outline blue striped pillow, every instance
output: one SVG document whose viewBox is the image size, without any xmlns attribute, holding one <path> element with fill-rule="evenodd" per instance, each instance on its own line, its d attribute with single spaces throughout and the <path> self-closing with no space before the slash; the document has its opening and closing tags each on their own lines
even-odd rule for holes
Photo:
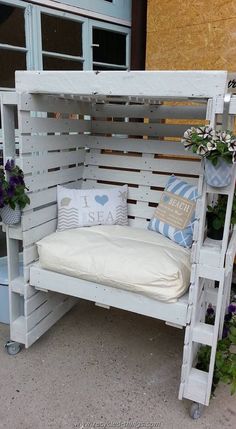
<svg viewBox="0 0 236 429">
<path fill-rule="evenodd" d="M 194 186 L 172 175 L 168 181 L 158 206 L 154 213 L 154 215 L 149 224 L 148 229 L 156 231 L 169 238 L 183 247 L 190 248 L 192 244 L 194 223 L 195 219 L 195 211 L 196 201 L 198 197 L 197 188 Z"/>
</svg>

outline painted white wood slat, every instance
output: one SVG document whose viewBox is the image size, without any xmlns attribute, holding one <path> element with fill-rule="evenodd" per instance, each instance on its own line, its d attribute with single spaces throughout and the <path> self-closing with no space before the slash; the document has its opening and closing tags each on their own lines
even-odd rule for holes
<svg viewBox="0 0 236 429">
<path fill-rule="evenodd" d="M 191 161 L 185 160 L 187 161 L 168 159 L 157 159 L 144 157 L 130 156 L 108 155 L 109 154 L 99 155 L 90 153 L 86 155 L 86 164 L 94 166 L 106 166 L 118 168 L 140 169 L 146 171 L 153 171 L 173 173 L 180 174 L 199 175 L 200 171 L 200 162 Z"/>
<path fill-rule="evenodd" d="M 41 151 L 52 151 L 77 148 L 81 148 L 85 147 L 89 136 L 77 134 L 75 135 L 70 134 L 70 135 L 61 134 L 61 135 L 30 135 L 22 135 L 20 139 L 21 154 L 23 154 Z"/>
<path fill-rule="evenodd" d="M 20 110 L 23 111 L 46 112 L 59 112 L 65 114 L 82 114 L 90 115 L 92 111 L 91 103 L 78 101 L 77 100 L 60 98 L 58 97 L 53 97 L 49 95 L 38 95 L 36 96 L 32 94 L 24 93 L 19 95 L 19 101 L 18 105 Z"/>
<path fill-rule="evenodd" d="M 19 92 L 61 94 L 75 94 L 96 96 L 115 96 L 156 97 L 164 97 L 168 96 L 172 98 L 177 97 L 210 97 L 224 95 L 227 84 L 227 72 L 223 71 L 136 71 L 129 72 L 105 71 L 100 72 L 60 71 L 56 72 L 50 71 L 23 71 L 16 71 L 16 90 Z"/>
<path fill-rule="evenodd" d="M 124 184 L 134 184 L 157 187 L 164 188 L 167 182 L 169 175 L 159 174 L 154 174 L 148 171 L 139 173 L 137 172 L 113 170 L 111 175 L 111 170 L 103 168 L 99 168 L 95 166 L 89 166 L 84 169 L 84 179 L 90 179 L 106 181 L 113 182 L 118 182 Z M 188 182 L 197 185 L 198 178 L 188 177 Z M 184 180 L 186 180 L 186 177 L 180 175 L 178 176 Z"/>
<path fill-rule="evenodd" d="M 28 187 L 30 192 L 33 192 L 38 190 L 47 188 L 51 186 L 54 186 L 58 184 L 64 184 L 81 178 L 83 173 L 83 166 L 78 166 L 80 167 L 75 167 L 52 172 L 44 174 L 40 174 L 32 176 L 26 176 L 25 179 L 26 186 Z"/>
<path fill-rule="evenodd" d="M 64 167 L 68 165 L 78 164 L 84 163 L 85 153 L 84 149 L 78 149 L 78 150 L 56 153 L 58 152 L 46 153 L 38 153 L 38 155 L 34 155 L 30 156 L 22 157 L 22 168 L 25 174 L 32 173 L 36 173 L 41 170 L 46 170 L 55 168 L 60 167 Z"/>
<path fill-rule="evenodd" d="M 91 128 L 92 133 L 103 134 L 115 134 L 141 136 L 147 136 L 170 137 L 182 137 L 185 131 L 194 124 L 159 124 L 151 123 L 129 122 L 103 121 L 93 121 Z"/>
<path fill-rule="evenodd" d="M 22 112 L 22 120 L 19 126 L 20 132 L 25 134 L 30 133 L 48 133 L 61 132 L 66 133 L 75 132 L 80 133 L 85 132 L 89 132 L 91 125 L 89 120 L 69 119 L 44 118 L 36 117 L 30 117 L 27 112 Z"/>
<path fill-rule="evenodd" d="M 92 149 L 98 149 L 111 150 L 133 152 L 142 153 L 163 154 L 172 155 L 170 154 L 189 156 L 199 158 L 198 156 L 193 154 L 186 151 L 183 145 L 180 141 L 173 141 L 150 139 L 142 139 L 127 138 L 99 136 L 87 136 L 85 143 L 86 146 Z"/>
<path fill-rule="evenodd" d="M 48 207 L 45 207 L 41 209 L 35 211 L 31 211 L 23 213 L 22 218 L 22 228 L 23 232 L 28 230 L 38 225 L 44 224 L 46 222 L 50 220 L 58 218 L 57 217 L 57 204 L 53 204 Z"/>
<path fill-rule="evenodd" d="M 133 118 L 163 119 L 206 119 L 206 103 L 201 105 L 185 106 L 178 105 L 174 106 L 164 105 L 144 104 L 136 105 L 127 103 L 122 105 L 109 103 L 99 103 L 95 104 L 92 104 L 92 110 L 91 115 L 97 118 L 104 117 L 109 117 L 124 118 L 124 117 Z"/>
</svg>

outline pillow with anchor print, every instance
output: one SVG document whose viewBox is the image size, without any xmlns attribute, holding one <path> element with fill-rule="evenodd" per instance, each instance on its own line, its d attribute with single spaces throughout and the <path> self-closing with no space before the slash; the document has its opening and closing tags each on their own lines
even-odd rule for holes
<svg viewBox="0 0 236 429">
<path fill-rule="evenodd" d="M 58 223 L 57 227 L 58 231 L 86 226 L 103 225 L 128 225 L 127 201 L 128 185 L 107 189 L 72 189 L 57 185 L 57 192 L 58 214 Z"/>
<path fill-rule="evenodd" d="M 149 224 L 148 229 L 155 231 L 167 237 L 173 241 L 184 247 L 189 248 L 191 247 L 193 238 L 193 231 L 195 220 L 195 208 L 198 195 L 197 188 L 191 184 L 184 181 L 173 175 L 169 178 L 159 203 Z"/>
</svg>

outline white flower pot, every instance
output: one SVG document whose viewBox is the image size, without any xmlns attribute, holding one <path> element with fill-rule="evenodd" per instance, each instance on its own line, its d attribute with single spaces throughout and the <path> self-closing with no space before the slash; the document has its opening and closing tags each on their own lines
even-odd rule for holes
<svg viewBox="0 0 236 429">
<path fill-rule="evenodd" d="M 9 225 L 17 224 L 20 222 L 21 218 L 21 211 L 19 206 L 17 205 L 14 211 L 10 206 L 7 205 L 0 209 L 0 213 L 3 223 Z"/>
<path fill-rule="evenodd" d="M 219 158 L 216 166 L 213 165 L 211 161 L 206 158 L 205 159 L 205 177 L 207 184 L 208 184 L 213 187 L 219 187 L 219 188 L 227 186 L 230 184 L 232 179 L 233 173 L 234 164 L 225 161 L 221 158 Z"/>
</svg>

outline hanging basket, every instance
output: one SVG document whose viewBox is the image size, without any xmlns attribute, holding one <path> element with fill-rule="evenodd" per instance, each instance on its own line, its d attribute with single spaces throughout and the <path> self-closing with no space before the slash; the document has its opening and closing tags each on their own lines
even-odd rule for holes
<svg viewBox="0 0 236 429">
<path fill-rule="evenodd" d="M 226 162 L 226 161 L 221 158 L 219 158 L 216 166 L 213 165 L 211 161 L 206 158 L 205 161 L 205 177 L 207 184 L 213 187 L 219 187 L 219 188 L 227 186 L 231 183 L 233 172 L 234 165 L 231 163 Z"/>
<path fill-rule="evenodd" d="M 0 214 L 2 218 L 3 223 L 9 225 L 17 224 L 20 222 L 21 218 L 21 211 L 19 206 L 17 205 L 14 211 L 9 205 L 5 206 L 1 209 L 0 210 Z"/>
</svg>

